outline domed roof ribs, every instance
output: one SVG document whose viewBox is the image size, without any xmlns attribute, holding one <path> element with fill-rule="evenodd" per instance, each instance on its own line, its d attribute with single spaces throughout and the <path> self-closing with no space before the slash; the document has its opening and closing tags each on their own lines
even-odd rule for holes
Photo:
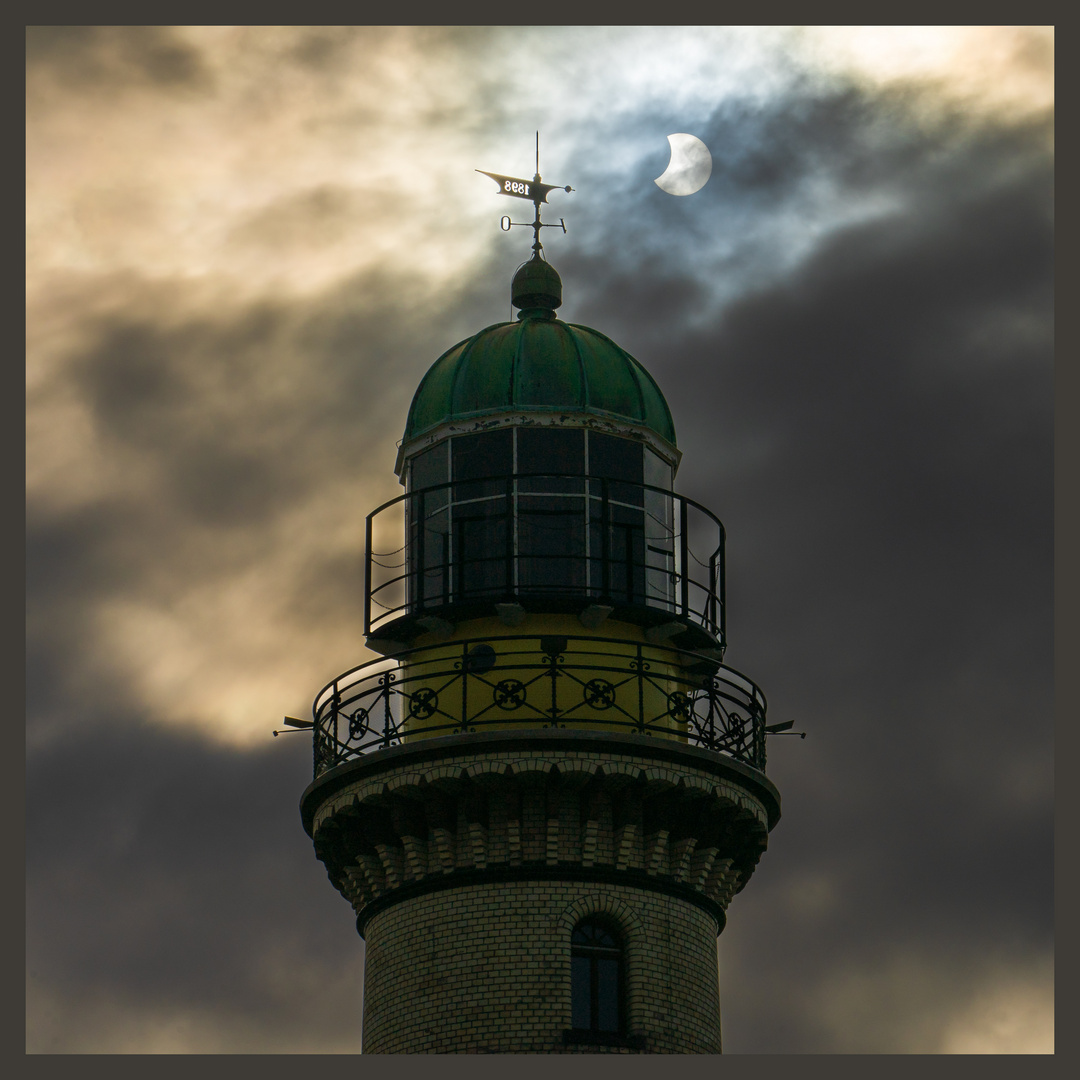
<svg viewBox="0 0 1080 1080">
<path fill-rule="evenodd" d="M 464 372 L 470 367 L 471 351 L 478 337 L 474 337 L 468 340 L 460 355 L 456 365 L 451 387 L 450 400 L 452 413 L 459 412 L 461 406 L 460 399 L 460 386 Z"/>
<path fill-rule="evenodd" d="M 552 311 L 537 311 L 519 322 L 494 324 L 442 354 L 422 380 L 412 403 L 402 443 L 407 448 L 415 439 L 445 424 L 510 412 L 564 413 L 592 413 L 648 429 L 677 451 L 674 426 L 662 393 L 650 373 L 623 349 L 597 330 L 557 320 Z M 633 389 L 626 385 L 622 402 L 609 397 L 602 376 L 603 367 L 596 369 L 591 350 L 599 350 L 622 369 L 622 380 L 632 380 Z M 552 373 L 551 395 L 538 397 L 528 387 L 544 369 Z M 567 371 L 556 371 L 551 365 L 576 364 L 576 378 L 566 383 Z M 564 383 L 562 395 L 555 388 Z"/>
<path fill-rule="evenodd" d="M 629 365 L 635 389 L 637 393 L 638 400 L 640 421 L 644 427 L 648 421 L 648 414 L 641 382 L 640 370 L 636 364 Z"/>
<path fill-rule="evenodd" d="M 509 375 L 510 381 L 510 399 L 511 407 L 518 405 L 521 399 L 521 377 L 525 362 L 526 343 L 528 331 L 528 322 L 523 319 L 524 312 L 519 310 L 518 315 L 519 320 L 513 359 Z M 518 284 L 525 264 L 521 265 L 515 274 L 511 287 L 511 303 L 516 306 L 519 298 L 515 293 L 515 288 Z"/>
<path fill-rule="evenodd" d="M 580 346 L 577 337 L 571 334 L 570 337 L 578 363 L 580 375 L 580 382 L 582 390 L 581 395 L 582 401 L 586 410 L 592 408 L 591 392 L 591 388 L 588 376 L 587 366 Z"/>
</svg>

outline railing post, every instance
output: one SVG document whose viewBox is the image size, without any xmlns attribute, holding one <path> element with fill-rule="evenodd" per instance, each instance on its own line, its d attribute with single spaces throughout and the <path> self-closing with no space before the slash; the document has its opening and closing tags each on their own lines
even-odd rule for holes
<svg viewBox="0 0 1080 1080">
<path fill-rule="evenodd" d="M 720 604 L 719 633 L 722 653 L 726 648 L 726 571 L 725 566 L 726 532 L 721 524 L 719 554 L 720 558 L 719 565 L 719 600 Z"/>
<path fill-rule="evenodd" d="M 450 575 L 451 571 L 450 554 L 449 512 L 445 531 L 439 533 L 442 548 L 441 555 L 442 601 L 444 606 L 450 603 Z"/>
<path fill-rule="evenodd" d="M 555 652 L 551 652 L 548 656 L 551 696 L 551 706 L 550 711 L 552 728 L 557 728 L 558 711 L 557 706 L 557 671 L 556 669 L 557 661 Z"/>
<path fill-rule="evenodd" d="M 684 618 L 688 618 L 689 598 L 688 527 L 688 507 L 685 499 L 680 498 L 680 529 L 682 540 L 683 557 L 682 558 L 683 572 L 681 584 L 681 598 L 682 614 Z"/>
<path fill-rule="evenodd" d="M 610 535 L 611 525 L 608 478 L 601 478 L 602 516 L 602 543 L 601 547 L 602 565 L 602 597 L 606 599 L 611 597 L 610 584 Z"/>
<path fill-rule="evenodd" d="M 385 671 L 380 678 L 384 703 L 384 716 L 383 747 L 386 748 L 390 746 L 391 732 L 393 727 L 392 714 L 390 704 L 390 692 L 391 672 Z"/>
<path fill-rule="evenodd" d="M 336 765 L 338 761 L 340 741 L 339 736 L 339 718 L 340 694 L 338 686 L 335 680 L 332 702 L 333 730 L 334 747 L 332 757 L 331 766 Z"/>
<path fill-rule="evenodd" d="M 717 687 L 715 678 L 710 678 L 707 690 L 709 697 L 708 726 L 707 747 L 712 750 L 717 750 L 716 727 L 716 711 L 717 713 L 716 696 Z"/>
<path fill-rule="evenodd" d="M 636 648 L 638 679 L 638 733 L 644 733 L 645 729 L 644 702 L 644 661 L 641 643 L 637 643 Z"/>
<path fill-rule="evenodd" d="M 709 569 L 709 589 L 707 609 L 707 617 L 708 627 L 714 634 L 718 632 L 717 613 L 717 597 L 716 593 L 717 581 L 717 560 L 715 554 L 710 556 Z"/>
<path fill-rule="evenodd" d="M 365 536 L 365 548 L 366 552 L 365 561 L 364 617 L 364 630 L 365 638 L 371 631 L 371 598 L 372 576 L 372 515 L 370 514 L 366 517 Z"/>
<path fill-rule="evenodd" d="M 511 473 L 506 479 L 506 594 L 509 599 L 514 593 L 514 549 L 515 519 L 513 501 L 513 493 L 514 477 Z"/>
<path fill-rule="evenodd" d="M 462 708 L 461 706 L 460 728 L 461 734 L 465 733 L 468 714 L 468 707 L 467 703 L 468 691 L 469 661 L 469 646 L 466 640 L 461 647 Z"/>
<path fill-rule="evenodd" d="M 426 520 L 425 493 L 422 489 L 416 496 L 417 508 L 417 536 L 416 567 L 416 596 L 413 602 L 413 607 L 423 608 L 425 604 L 426 580 Z M 408 550 L 406 550 L 406 559 L 408 560 Z"/>
</svg>

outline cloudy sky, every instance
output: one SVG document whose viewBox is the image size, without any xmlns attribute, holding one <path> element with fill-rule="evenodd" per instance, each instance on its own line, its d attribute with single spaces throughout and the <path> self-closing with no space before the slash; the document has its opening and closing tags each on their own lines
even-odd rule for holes
<svg viewBox="0 0 1080 1080">
<path fill-rule="evenodd" d="M 546 252 L 564 279 L 563 318 L 600 329 L 645 363 L 668 397 L 684 456 L 676 488 L 717 511 L 728 528 L 730 662 L 765 688 L 772 722 L 792 721 L 808 738 L 772 740 L 769 773 L 784 797 L 784 818 L 719 942 L 725 1048 L 729 1053 L 1040 1052 L 1052 1050 L 1052 400 L 1053 32 L 1046 28 L 369 29 L 362 28 L 31 28 L 27 37 L 28 843 L 27 1049 L 33 1052 L 355 1052 L 360 1046 L 363 945 L 301 827 L 297 801 L 311 774 L 310 739 L 270 736 L 283 714 L 307 715 L 316 690 L 362 660 L 363 517 L 399 490 L 391 469 L 412 391 L 434 358 L 463 337 L 509 316 L 509 278 L 528 253 L 528 230 L 499 231 L 507 203 L 477 168 L 531 177 L 538 128 L 544 180 L 576 189 L 552 194 Z M 714 155 L 709 184 L 685 198 L 658 189 L 673 131 L 700 136 Z"/>
</svg>

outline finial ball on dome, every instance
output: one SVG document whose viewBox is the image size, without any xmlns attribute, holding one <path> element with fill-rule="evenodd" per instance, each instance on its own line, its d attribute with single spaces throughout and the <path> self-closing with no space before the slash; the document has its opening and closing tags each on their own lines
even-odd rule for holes
<svg viewBox="0 0 1080 1080">
<path fill-rule="evenodd" d="M 518 269 L 512 281 L 512 304 L 522 310 L 519 318 L 524 316 L 527 311 L 538 309 L 552 312 L 562 303 L 562 283 L 559 275 L 551 265 L 537 255 Z"/>
</svg>

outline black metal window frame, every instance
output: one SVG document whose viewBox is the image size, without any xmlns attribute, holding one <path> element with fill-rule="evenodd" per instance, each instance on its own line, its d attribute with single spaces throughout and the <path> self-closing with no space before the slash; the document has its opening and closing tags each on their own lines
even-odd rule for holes
<svg viewBox="0 0 1080 1080">
<path fill-rule="evenodd" d="M 513 473 L 467 484 L 487 483 L 489 492 L 455 501 L 454 492 L 459 485 L 451 481 L 412 491 L 383 503 L 367 516 L 366 531 L 364 634 L 392 618 L 469 599 L 501 600 L 515 597 L 520 592 L 518 571 L 523 560 L 541 560 L 549 556 L 524 554 L 519 547 L 519 499 L 581 500 L 586 547 L 584 555 L 551 557 L 584 560 L 586 583 L 569 589 L 599 602 L 614 598 L 654 607 L 697 622 L 725 641 L 725 527 L 708 508 L 667 488 L 590 476 L 568 477 L 561 474 Z M 454 506 L 475 516 L 483 506 L 491 510 L 492 523 L 501 523 L 501 551 L 486 550 L 469 560 L 455 559 L 452 513 Z M 404 511 L 404 542 L 395 552 L 373 552 L 374 522 L 381 514 Z M 628 551 L 618 558 L 612 549 L 626 513 L 641 515 L 641 564 Z M 669 548 L 657 548 L 647 532 L 650 493 L 664 505 Z M 701 558 L 690 547 L 690 510 L 695 511 L 695 520 L 715 531 L 715 547 Z M 463 587 L 464 564 L 492 568 L 501 579 L 471 590 Z M 536 490 L 539 480 L 579 481 L 581 492 Z M 612 488 L 639 490 L 640 500 L 613 499 Z M 445 521 L 437 531 L 427 527 L 429 519 L 445 514 Z M 630 576 L 632 571 L 643 576 L 640 596 Z M 662 596 L 650 595 L 650 588 L 663 578 Z M 594 533 L 599 533 L 599 553 L 590 547 Z M 380 560 L 403 553 L 400 562 L 388 563 Z M 435 560 L 430 557 L 431 546 L 441 539 Z M 662 565 L 651 561 L 657 553 L 663 557 Z M 387 576 L 380 571 L 404 571 Z M 553 591 L 566 593 L 561 584 Z M 373 617 L 373 605 L 381 610 Z M 691 562 L 701 564 L 694 572 Z"/>
<path fill-rule="evenodd" d="M 475 480 L 455 481 L 410 493 L 407 554 L 409 610 L 430 604 L 434 597 L 447 604 L 486 596 L 507 597 L 522 592 L 574 589 L 596 595 L 614 593 L 632 601 L 673 610 L 678 572 L 676 534 L 671 506 L 674 496 L 671 490 L 596 477 L 541 473 L 515 473 Z M 580 551 L 566 554 L 537 550 L 537 540 L 545 528 L 555 536 L 566 536 L 560 521 L 579 531 Z M 466 528 L 489 532 L 482 554 L 464 557 Z M 562 570 L 584 572 L 584 580 L 568 582 Z M 640 503 L 614 497 L 613 488 L 626 497 L 640 496 Z M 576 482 L 578 490 L 564 490 L 567 480 Z M 432 543 L 440 545 L 432 559 Z M 438 504 L 431 510 L 432 496 Z"/>
<path fill-rule="evenodd" d="M 406 607 L 410 610 L 490 596 L 506 597 L 519 592 L 560 590 L 565 585 L 591 593 L 616 591 L 624 600 L 674 610 L 679 571 L 672 497 L 673 462 L 643 441 L 578 427 L 515 425 L 453 436 L 410 458 L 407 470 L 409 495 L 430 492 L 429 499 L 406 503 L 408 572 Z M 546 435 L 580 435 L 580 456 L 572 471 L 522 468 L 536 460 L 537 448 L 522 451 L 521 442 Z M 578 518 L 585 553 L 572 555 L 528 552 L 528 537 L 535 542 L 546 517 Z M 480 557 L 464 558 L 463 528 L 488 520 L 497 540 Z M 433 453 L 441 453 L 442 482 L 415 487 L 415 463 Z M 507 467 L 485 473 L 486 459 L 474 457 L 480 439 L 498 440 L 490 452 Z M 646 476 L 657 473 L 656 461 L 667 483 L 644 484 Z M 625 558 L 612 560 L 610 553 L 616 546 L 625 549 Z M 466 466 L 459 472 L 458 456 L 467 445 Z M 566 582 L 561 569 L 574 579 L 584 571 L 585 581 Z M 581 503 L 577 516 L 566 511 L 575 500 Z M 545 574 L 553 577 L 551 584 L 542 584 Z"/>
</svg>

